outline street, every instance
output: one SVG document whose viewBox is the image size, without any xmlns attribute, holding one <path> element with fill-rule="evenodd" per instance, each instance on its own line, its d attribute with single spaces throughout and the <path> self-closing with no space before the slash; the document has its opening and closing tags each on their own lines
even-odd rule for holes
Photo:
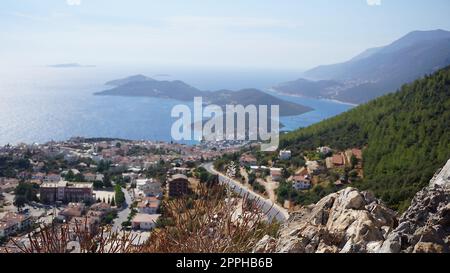
<svg viewBox="0 0 450 273">
<path fill-rule="evenodd" d="M 266 212 L 268 216 L 270 221 L 274 219 L 280 222 L 285 222 L 289 217 L 288 211 L 277 204 L 267 199 L 263 198 L 252 190 L 247 188 L 237 181 L 224 175 L 220 173 L 215 170 L 212 163 L 206 163 L 202 165 L 206 170 L 212 174 L 219 176 L 219 182 L 224 183 L 228 185 L 232 188 L 234 192 L 238 194 L 242 197 L 247 196 L 251 200 L 258 200 L 261 205 L 261 209 Z"/>
<path fill-rule="evenodd" d="M 118 232 L 121 230 L 122 226 L 121 224 L 126 221 L 131 211 L 130 207 L 133 201 L 132 200 L 131 196 L 127 190 L 122 188 L 123 193 L 124 191 L 125 198 L 125 202 L 124 207 L 120 212 L 119 210 L 118 215 L 114 222 L 112 230 L 114 232 Z"/>
</svg>

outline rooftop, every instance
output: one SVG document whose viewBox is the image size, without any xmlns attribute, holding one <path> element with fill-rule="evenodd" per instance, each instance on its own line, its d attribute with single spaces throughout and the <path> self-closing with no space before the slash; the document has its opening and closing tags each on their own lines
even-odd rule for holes
<svg viewBox="0 0 450 273">
<path fill-rule="evenodd" d="M 160 214 L 152 214 L 154 215 L 146 214 L 135 214 L 137 215 L 133 218 L 132 222 L 152 222 L 156 223 L 160 216 Z"/>
</svg>

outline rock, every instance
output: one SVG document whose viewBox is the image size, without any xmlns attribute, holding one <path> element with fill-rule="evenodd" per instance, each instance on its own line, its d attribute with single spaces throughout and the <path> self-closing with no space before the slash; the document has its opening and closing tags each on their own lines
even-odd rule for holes
<svg viewBox="0 0 450 273">
<path fill-rule="evenodd" d="M 411 205 L 400 218 L 398 227 L 391 232 L 381 248 L 380 252 L 450 252 L 450 243 L 448 239 L 450 236 L 450 159 L 444 168 L 433 177 L 429 186 L 418 192 L 412 201 Z"/>
<path fill-rule="evenodd" d="M 327 196 L 320 200 L 317 204 L 305 207 L 292 214 L 288 222 L 283 225 L 280 230 L 276 242 L 276 252 L 287 253 L 334 253 L 373 252 L 383 244 L 385 231 L 394 229 L 395 217 L 395 213 L 383 205 L 378 200 L 374 200 L 370 194 L 366 193 L 362 193 L 353 188 L 347 188 L 336 193 Z M 259 244 L 255 251 L 262 249 Z M 374 206 L 368 206 L 367 203 L 373 203 Z M 372 244 L 367 248 L 368 243 Z"/>
<path fill-rule="evenodd" d="M 364 209 L 362 208 L 366 205 L 364 197 L 357 191 L 355 190 L 350 190 L 345 198 L 347 203 L 345 207 L 345 209 L 353 209 L 357 210 Z M 350 189 L 352 188 L 347 188 Z"/>
<path fill-rule="evenodd" d="M 265 235 L 257 244 L 255 247 L 253 252 L 256 253 L 270 253 L 275 251 L 276 244 L 275 246 L 276 241 L 274 238 L 268 235 Z"/>
<path fill-rule="evenodd" d="M 411 205 L 400 218 L 390 209 L 368 192 L 361 192 L 353 188 L 347 188 L 327 196 L 320 200 L 317 204 L 304 207 L 292 214 L 287 222 L 283 224 L 276 239 L 264 237 L 255 248 L 255 252 L 268 252 L 297 253 L 422 253 L 450 252 L 450 159 L 445 167 L 433 177 L 429 186 L 418 192 L 412 201 Z"/>
</svg>

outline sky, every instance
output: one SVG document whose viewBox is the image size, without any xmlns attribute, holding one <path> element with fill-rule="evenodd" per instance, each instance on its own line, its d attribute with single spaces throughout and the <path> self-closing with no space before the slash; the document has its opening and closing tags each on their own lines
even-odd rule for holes
<svg viewBox="0 0 450 273">
<path fill-rule="evenodd" d="M 450 1 L 445 0 L 250 0 L 56 0 L 2 0 L 0 4 L 0 55 L 3 65 L 43 65 L 65 63 L 78 63 L 88 65 L 147 65 L 262 68 L 307 69 L 319 65 L 345 61 L 368 48 L 386 45 L 414 30 L 450 29 Z"/>
</svg>

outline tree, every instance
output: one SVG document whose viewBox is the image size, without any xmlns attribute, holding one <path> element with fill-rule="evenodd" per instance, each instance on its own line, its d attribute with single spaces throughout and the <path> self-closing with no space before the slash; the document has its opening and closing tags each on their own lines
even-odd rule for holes
<svg viewBox="0 0 450 273">
<path fill-rule="evenodd" d="M 102 181 L 94 181 L 93 185 L 94 187 L 94 189 L 102 189 L 104 185 Z"/>
<path fill-rule="evenodd" d="M 251 185 L 253 185 L 256 180 L 256 176 L 255 173 L 251 172 L 248 176 L 248 183 Z"/>
<path fill-rule="evenodd" d="M 68 181 L 74 181 L 75 177 L 75 176 L 72 170 L 69 170 L 65 176 L 65 179 Z"/>
<path fill-rule="evenodd" d="M 16 195 L 14 199 L 14 204 L 18 209 L 18 211 L 22 211 L 21 210 L 25 205 L 27 201 L 25 196 L 23 195 Z"/>
<path fill-rule="evenodd" d="M 125 202 L 125 196 L 120 185 L 115 185 L 115 202 L 118 207 L 122 206 Z"/>
<path fill-rule="evenodd" d="M 21 196 L 25 198 L 25 202 L 39 201 L 38 200 L 37 195 L 37 191 L 32 184 L 24 182 L 21 182 L 16 188 L 14 192 L 16 196 Z"/>
<path fill-rule="evenodd" d="M 109 188 L 113 187 L 111 180 L 111 178 L 109 174 L 105 174 L 103 180 L 103 184 L 105 188 Z"/>
</svg>

